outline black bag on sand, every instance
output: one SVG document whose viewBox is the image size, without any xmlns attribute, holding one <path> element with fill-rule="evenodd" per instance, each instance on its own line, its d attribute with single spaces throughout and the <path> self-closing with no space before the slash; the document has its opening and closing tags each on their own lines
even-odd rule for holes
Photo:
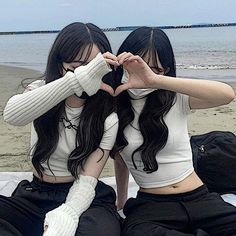
<svg viewBox="0 0 236 236">
<path fill-rule="evenodd" d="M 193 157 L 194 168 L 198 175 L 208 188 L 210 192 L 216 192 L 220 194 L 229 193 L 236 193 L 236 136 L 232 132 L 222 131 L 213 131 L 208 133 L 200 135 L 196 135 L 192 136 L 190 140 L 192 149 Z"/>
</svg>

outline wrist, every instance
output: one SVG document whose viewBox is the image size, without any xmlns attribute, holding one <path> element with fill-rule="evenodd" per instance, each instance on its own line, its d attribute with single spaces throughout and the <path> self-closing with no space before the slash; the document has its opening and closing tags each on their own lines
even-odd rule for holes
<svg viewBox="0 0 236 236">
<path fill-rule="evenodd" d="M 106 74 L 111 71 L 111 69 L 109 65 L 105 60 L 102 54 L 100 53 L 98 53 L 95 58 L 86 65 L 84 67 L 91 78 L 97 77 L 101 78 L 102 75 L 102 77 Z M 84 83 L 83 79 L 82 80 Z"/>
<path fill-rule="evenodd" d="M 100 88 L 101 86 L 103 76 L 112 70 L 110 68 L 103 57 L 101 53 L 97 53 L 99 54 L 90 62 L 85 66 L 81 66 L 77 68 L 76 68 L 74 72 L 77 80 L 80 84 L 83 90 L 90 96 L 94 95 Z"/>
<path fill-rule="evenodd" d="M 167 80 L 167 76 L 155 74 L 155 76 L 153 78 L 152 82 L 149 84 L 151 85 L 150 88 L 157 89 L 166 89 L 166 85 L 165 85 Z"/>
<path fill-rule="evenodd" d="M 75 93 L 77 96 L 81 96 L 83 91 L 83 90 L 80 84 L 76 78 L 74 73 L 70 71 L 67 71 L 65 75 L 63 77 L 66 81 L 68 85 L 72 91 L 72 95 L 73 94 Z"/>
<path fill-rule="evenodd" d="M 117 210 L 123 209 L 124 206 L 127 200 L 127 197 L 124 197 L 121 199 L 118 197 L 116 205 L 117 206 Z"/>
<path fill-rule="evenodd" d="M 78 180 L 75 181 L 70 189 L 66 199 L 65 204 L 69 206 L 74 209 L 74 210 L 79 218 L 81 214 L 88 209 L 92 202 L 95 196 L 95 188 L 97 183 L 97 179 L 91 176 L 86 176 L 80 175 Z"/>
<path fill-rule="evenodd" d="M 116 205 L 117 211 L 118 211 L 123 209 L 125 204 L 118 204 Z"/>
<path fill-rule="evenodd" d="M 163 89 L 161 87 L 162 79 L 163 81 L 162 75 L 158 75 L 156 73 L 153 77 L 152 75 L 152 79 L 150 83 L 150 88 L 155 89 Z"/>
<path fill-rule="evenodd" d="M 79 177 L 79 181 L 84 183 L 88 183 L 90 185 L 94 188 L 96 187 L 98 181 L 97 178 L 96 178 L 92 176 L 90 176 L 80 175 Z"/>
<path fill-rule="evenodd" d="M 47 227 L 46 231 L 45 231 L 44 235 L 50 236 L 59 235 L 63 236 L 74 235 L 78 226 L 79 218 L 73 208 L 72 208 L 66 204 L 62 204 L 62 205 L 47 213 L 45 218 L 44 225 L 45 229 Z"/>
</svg>

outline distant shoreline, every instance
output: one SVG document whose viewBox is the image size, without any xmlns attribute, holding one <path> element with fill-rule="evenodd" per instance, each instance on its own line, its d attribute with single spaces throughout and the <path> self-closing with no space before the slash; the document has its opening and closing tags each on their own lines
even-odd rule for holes
<svg viewBox="0 0 236 236">
<path fill-rule="evenodd" d="M 236 23 L 216 23 L 212 24 L 198 24 L 188 25 L 170 26 L 157 26 L 152 28 L 169 29 L 173 29 L 192 28 L 199 28 L 218 27 L 225 27 L 236 26 Z M 57 33 L 61 31 L 59 30 L 40 30 L 36 31 L 14 31 L 4 32 L 0 32 L 0 35 L 5 35 L 24 34 L 40 34 L 53 33 Z M 109 28 L 105 28 L 101 29 L 105 32 L 114 31 L 131 31 L 136 29 L 140 27 L 141 26 L 118 26 L 120 27 Z"/>
</svg>

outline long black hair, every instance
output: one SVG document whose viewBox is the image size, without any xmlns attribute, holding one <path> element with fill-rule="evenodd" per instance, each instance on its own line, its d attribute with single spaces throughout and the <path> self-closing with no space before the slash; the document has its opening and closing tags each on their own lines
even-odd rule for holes
<svg viewBox="0 0 236 236">
<path fill-rule="evenodd" d="M 69 25 L 62 29 L 56 38 L 49 53 L 45 75 L 45 82 L 49 83 L 63 76 L 63 62 L 71 63 L 79 53 L 82 55 L 85 49 L 89 47 L 85 60 L 89 58 L 93 45 L 97 46 L 101 53 L 112 52 L 110 44 L 107 38 L 100 28 L 90 23 L 85 24 L 78 22 Z M 84 162 L 88 158 L 90 154 L 98 148 L 104 131 L 104 121 L 115 109 L 113 97 L 104 91 L 99 90 L 96 94 L 86 99 L 84 107 L 79 117 L 79 124 L 78 124 L 75 143 L 75 149 L 70 153 L 68 161 L 68 169 L 76 179 L 78 176 L 78 167 L 83 167 Z M 59 123 L 62 117 L 66 118 L 65 109 L 65 99 L 33 122 L 33 123 L 38 136 L 38 140 L 33 153 L 32 163 L 39 175 L 42 177 L 43 168 L 42 163 L 46 162 L 50 170 L 49 161 L 50 156 L 56 149 L 59 138 Z M 110 73 L 103 77 L 103 81 L 112 86 L 113 75 Z"/>
<path fill-rule="evenodd" d="M 136 149 L 132 154 L 132 161 L 135 168 L 137 168 L 134 158 L 135 152 L 140 152 L 142 161 L 144 165 L 144 171 L 148 173 L 155 172 L 158 168 L 158 164 L 156 160 L 156 155 L 166 144 L 168 136 L 168 128 L 163 118 L 174 104 L 176 93 L 169 91 L 159 89 L 147 95 L 145 104 L 139 117 L 139 128 L 144 140 L 141 146 Z M 150 61 L 155 68 L 155 72 L 159 73 L 163 73 L 168 76 L 176 77 L 176 70 L 175 59 L 172 47 L 166 34 L 161 30 L 157 28 L 145 27 L 140 27 L 129 34 L 120 47 L 117 54 L 118 55 L 124 52 L 130 52 L 135 55 L 138 55 L 142 57 L 148 58 L 147 65 Z M 128 93 L 124 90 L 117 98 L 117 105 L 119 121 L 119 128 L 116 142 L 111 154 L 113 156 L 129 144 L 124 135 L 124 128 L 134 120 L 134 114 Z M 117 86 L 120 86 L 123 73 L 123 69 L 120 67 L 117 71 Z"/>
</svg>

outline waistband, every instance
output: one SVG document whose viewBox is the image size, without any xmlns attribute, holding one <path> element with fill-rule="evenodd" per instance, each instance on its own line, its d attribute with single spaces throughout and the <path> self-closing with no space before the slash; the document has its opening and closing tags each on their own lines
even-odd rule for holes
<svg viewBox="0 0 236 236">
<path fill-rule="evenodd" d="M 41 187 L 42 188 L 57 189 L 63 189 L 61 190 L 69 189 L 73 184 L 73 182 L 59 183 L 51 183 L 40 180 L 39 178 L 34 175 L 33 174 L 33 178 L 32 183 L 36 185 Z"/>
<path fill-rule="evenodd" d="M 98 181 L 98 182 L 95 189 L 95 196 L 94 203 L 108 203 L 115 204 L 116 198 L 116 194 L 114 189 L 110 186 L 99 180 Z M 34 176 L 33 177 L 33 181 L 32 179 L 31 186 L 32 186 L 34 190 L 48 191 L 51 190 L 55 191 L 57 190 L 61 190 L 67 193 L 73 184 L 73 182 L 61 183 L 51 183 L 45 182 L 39 179 L 38 177 Z"/>
<path fill-rule="evenodd" d="M 146 193 L 138 191 L 136 197 L 139 199 L 141 199 L 153 201 L 175 201 L 190 201 L 195 199 L 200 198 L 204 196 L 209 192 L 205 184 L 191 191 L 183 193 L 171 194 L 158 194 Z"/>
</svg>

